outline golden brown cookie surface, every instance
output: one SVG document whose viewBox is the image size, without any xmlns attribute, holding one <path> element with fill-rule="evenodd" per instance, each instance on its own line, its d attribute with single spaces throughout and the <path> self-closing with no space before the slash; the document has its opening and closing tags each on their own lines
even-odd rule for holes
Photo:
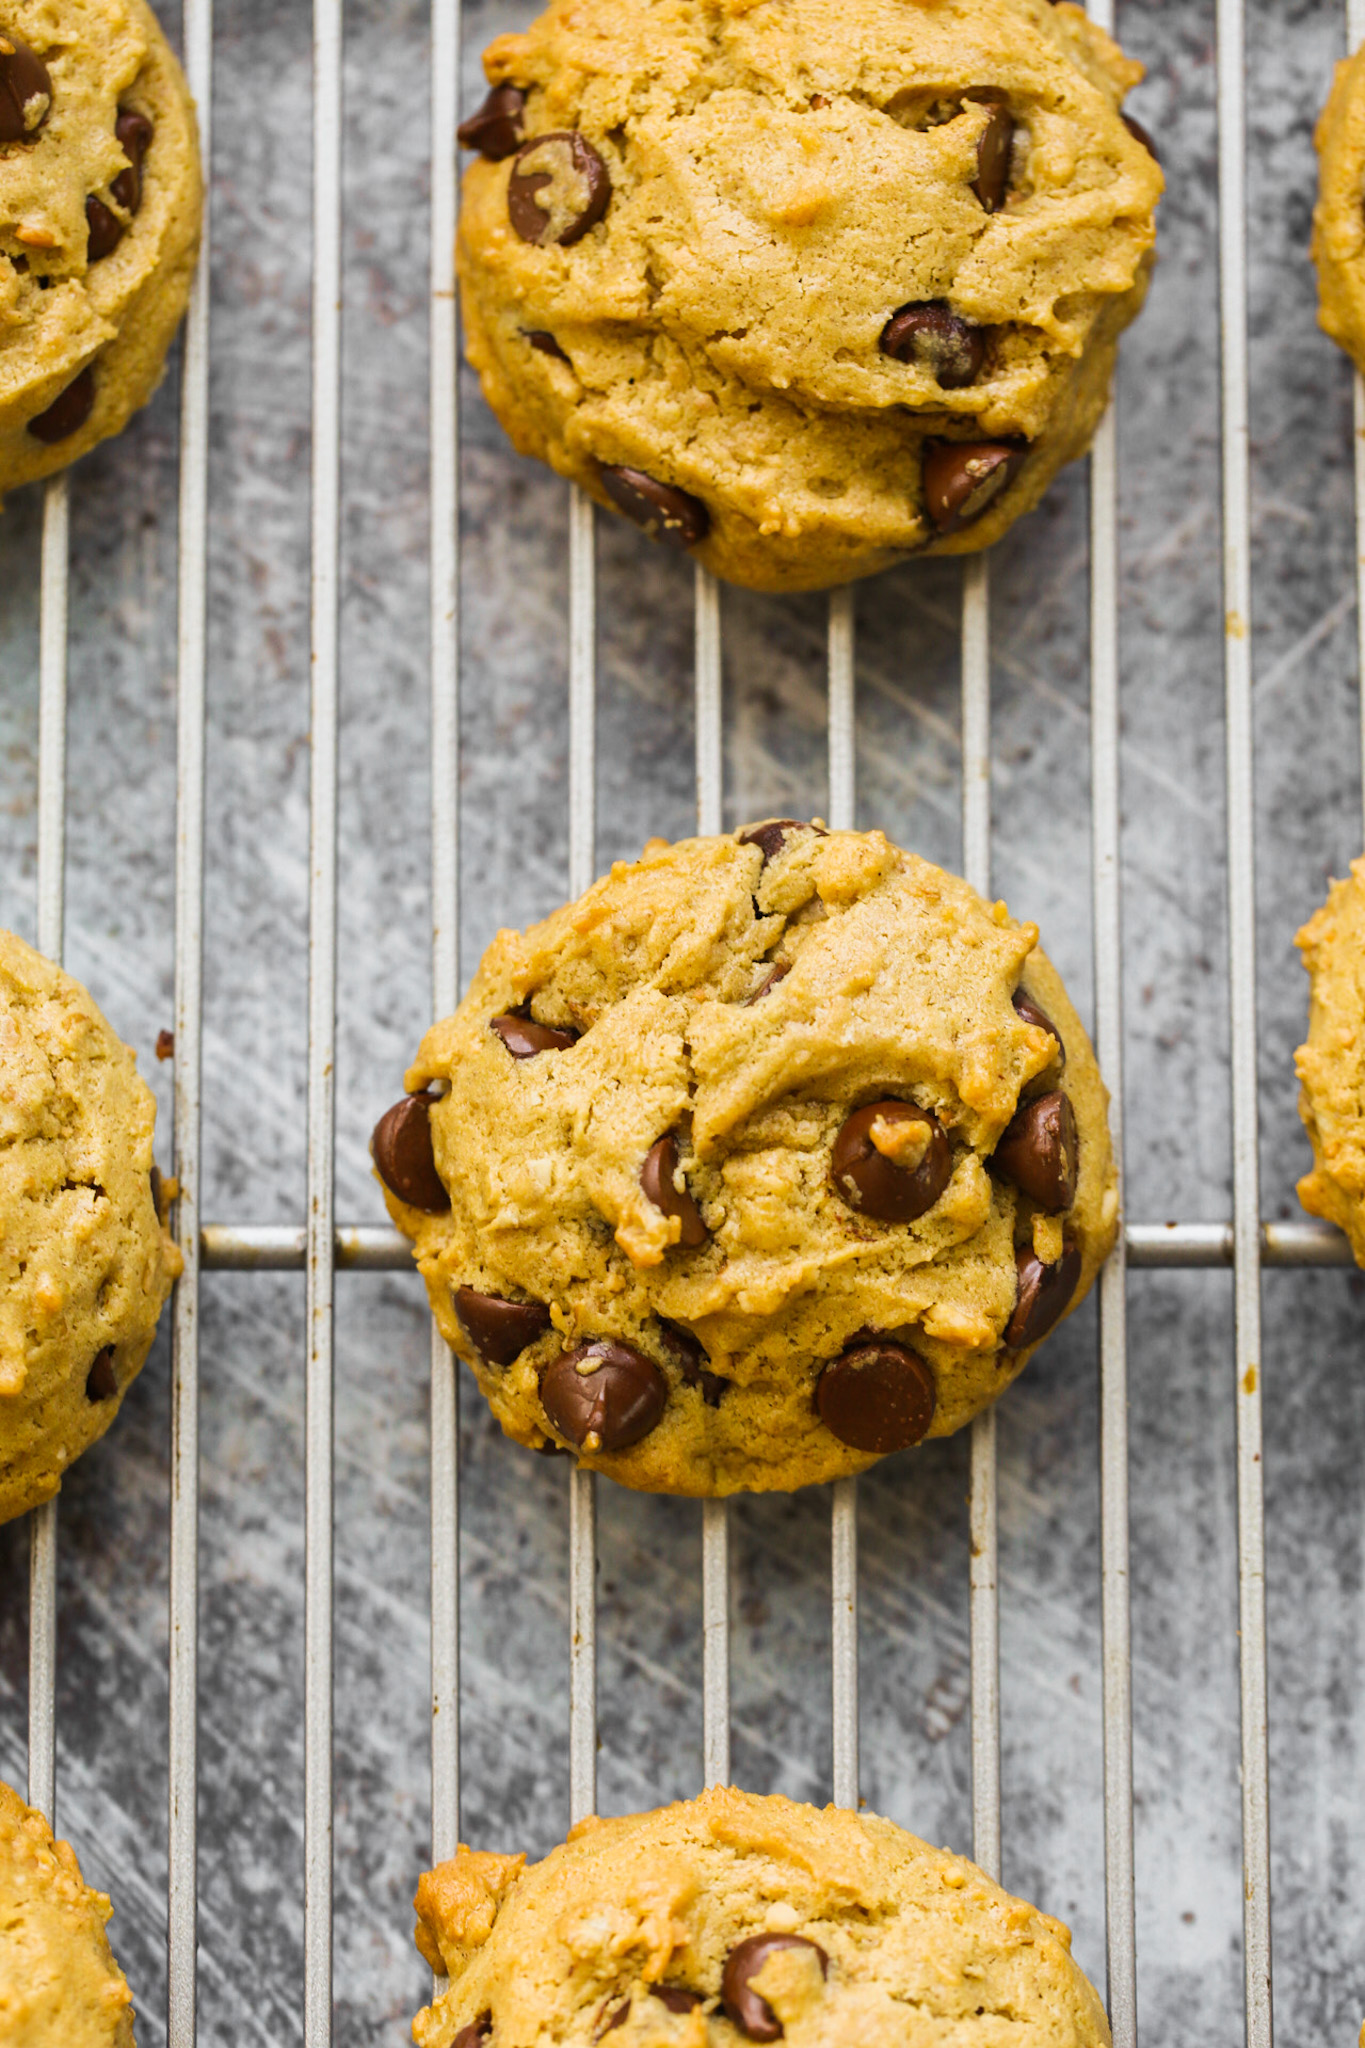
<svg viewBox="0 0 1365 2048">
<path fill-rule="evenodd" d="M 531 931 L 497 936 L 456 1014 L 428 1032 L 406 1081 L 413 1094 L 380 1122 L 375 1150 L 392 1216 L 412 1238 L 442 1332 L 471 1366 L 506 1433 L 531 1447 L 561 1446 L 631 1487 L 699 1495 L 795 1487 L 860 1471 L 885 1452 L 960 1428 L 1016 1376 L 1033 1346 L 1085 1292 L 1114 1239 L 1118 1206 L 1103 1087 L 1084 1031 L 1031 927 L 884 838 L 776 820 L 744 834 L 652 845 Z"/>
<path fill-rule="evenodd" d="M 0 931 L 0 1522 L 10 1519 L 55 1494 L 70 1463 L 108 1429 L 149 1351 L 161 1309 L 182 1261 L 162 1224 L 152 1183 L 153 1097 L 137 1073 L 132 1053 L 117 1039 L 85 990 L 13 935 Z"/>
<path fill-rule="evenodd" d="M 939 2048 L 1000 2048 L 1015 2040 L 1035 2048 L 1107 2048 L 1110 2038 L 1101 2003 L 1070 1955 L 1070 1935 L 1060 1923 L 1003 1891 L 967 1860 L 933 1848 L 883 1819 L 715 1787 L 695 1800 L 620 1819 L 585 1821 L 541 1863 L 465 1850 L 423 1878 L 417 1894 L 419 1947 L 451 1987 L 413 2023 L 418 2048 L 471 2048 L 481 2037 L 510 2048 L 551 2040 L 584 2048 L 607 2035 L 627 2048 L 720 2048 L 783 2036 L 792 2048 Z"/>
<path fill-rule="evenodd" d="M 1119 110 L 1140 70 L 1073 5 L 1026 0 L 557 0 L 524 35 L 501 37 L 485 54 L 494 103 L 464 131 L 481 153 L 465 177 L 459 252 L 468 352 L 512 441 L 730 580 L 776 590 L 818 587 L 876 571 L 909 551 L 958 552 L 986 546 L 1038 498 L 1059 466 L 1085 449 L 1106 401 L 1117 338 L 1144 294 L 1162 174 Z"/>
<path fill-rule="evenodd" d="M 85 1886 L 71 1845 L 54 1839 L 43 1817 L 25 1805 L 9 1787 L 0 1782 L 0 2037 L 8 2048 L 133 2048 L 133 2012 L 127 1983 L 111 1953 L 104 1929 L 112 1911 L 108 1897 Z"/>
<path fill-rule="evenodd" d="M 1319 280 L 1319 324 L 1361 366 L 1365 366 L 1365 216 L 1361 215 L 1365 193 L 1365 47 L 1337 65 L 1332 89 L 1314 135 L 1319 158 L 1319 190 L 1313 218 L 1312 252 Z"/>
<path fill-rule="evenodd" d="M 1298 1182 L 1299 1199 L 1310 1213 L 1340 1226 L 1350 1239 L 1357 1262 L 1365 1268 L 1365 857 L 1353 863 L 1350 879 L 1333 882 L 1327 900 L 1296 938 L 1311 980 L 1309 1037 L 1296 1053 L 1296 1068 L 1301 1083 L 1300 1112 L 1314 1149 L 1315 1168 Z"/>
<path fill-rule="evenodd" d="M 182 74 L 145 0 L 8 0 L 0 29 L 13 52 L 0 51 L 0 493 L 60 468 L 123 426 L 158 383 L 167 349 L 185 308 L 198 248 L 202 203 L 194 111 Z"/>
</svg>

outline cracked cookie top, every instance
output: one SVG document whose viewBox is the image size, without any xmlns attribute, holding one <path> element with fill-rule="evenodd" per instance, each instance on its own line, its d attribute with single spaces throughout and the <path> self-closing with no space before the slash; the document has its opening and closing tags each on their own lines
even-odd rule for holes
<svg viewBox="0 0 1365 2048">
<path fill-rule="evenodd" d="M 885 1452 L 959 1428 L 1009 1382 L 1037 1342 L 1085 1291 L 1113 1239 L 1118 1207 L 1103 1089 L 1086 1036 L 1031 927 L 882 836 L 776 819 L 733 835 L 652 845 L 528 933 L 500 932 L 455 1014 L 429 1031 L 406 1080 L 410 1094 L 380 1121 L 373 1149 L 392 1215 L 412 1238 L 442 1331 L 471 1366 L 507 1434 L 536 1449 L 565 1449 L 633 1487 L 701 1495 L 799 1485 L 859 1471 Z"/>
<path fill-rule="evenodd" d="M 1104 404 L 1117 334 L 1142 300 L 1162 179 L 1149 143 L 1119 109 L 1141 70 L 1075 6 L 1033 0 L 558 0 L 523 34 L 500 37 L 484 55 L 492 92 L 461 132 L 478 157 L 466 177 L 459 250 L 469 356 L 512 440 L 723 576 L 768 588 L 812 587 L 868 573 L 907 551 L 957 551 L 989 544 L 1087 442 Z"/>
<path fill-rule="evenodd" d="M 145 0 L 0 0 L 0 492 L 61 467 L 123 425 L 159 380 L 165 352 L 186 303 L 198 245 L 201 197 L 194 112 L 179 66 Z"/>
<path fill-rule="evenodd" d="M 0 1522 L 54 1495 L 69 1464 L 108 1428 L 147 1355 L 164 1300 L 181 1265 L 180 1253 L 164 1227 L 152 1153 L 155 1104 L 128 1048 L 116 1037 L 84 988 L 10 933 L 0 932 Z"/>
<path fill-rule="evenodd" d="M 86 1886 L 70 1844 L 54 1838 L 43 1816 L 29 1807 L 6 1784 L 0 1784 L 0 2036 L 10 2048 L 133 2048 L 133 2013 L 128 1985 L 110 1950 L 104 1929 L 112 1909 L 107 1896 Z"/>
<path fill-rule="evenodd" d="M 584 2048 L 609 2034 L 624 2048 L 718 2048 L 784 2038 L 791 2048 L 929 2048 L 945 2042 L 968 2048 L 1019 2040 L 1044 2048 L 1108 2048 L 1110 2034 L 1099 1999 L 1071 1956 L 1068 1929 L 1005 1891 L 971 1862 L 930 1846 L 881 1818 L 714 1787 L 695 1800 L 624 1818 L 583 1820 L 542 1862 L 464 1849 L 421 1879 L 416 1898 L 418 1947 L 450 1988 L 413 2023 L 417 2048 L 527 2048 L 548 2039 Z"/>
</svg>

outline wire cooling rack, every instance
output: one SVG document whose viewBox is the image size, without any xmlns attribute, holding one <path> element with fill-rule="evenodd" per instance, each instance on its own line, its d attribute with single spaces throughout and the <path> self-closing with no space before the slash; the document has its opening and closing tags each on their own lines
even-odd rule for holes
<svg viewBox="0 0 1365 2048">
<path fill-rule="evenodd" d="M 302 1270 L 306 1273 L 304 2039 L 321 2048 L 333 2031 L 334 1276 L 341 1269 L 407 1269 L 407 1246 L 392 1231 L 337 1222 L 334 1200 L 337 987 L 343 10 L 318 0 L 314 14 L 307 1216 L 301 1225 L 228 1225 L 201 1214 L 210 263 L 200 265 L 183 346 L 179 505 L 175 1013 L 176 1226 L 186 1263 L 174 1300 L 171 1449 L 168 2034 L 173 2048 L 191 2048 L 198 2016 L 199 1282 L 204 1271 Z M 1099 1342 L 1105 1893 L 1109 2003 L 1118 2048 L 1138 2041 L 1130 1624 L 1126 1267 L 1230 1267 L 1234 1277 L 1245 2041 L 1266 2048 L 1272 2038 L 1260 1271 L 1263 1266 L 1329 1266 L 1348 1262 L 1340 1235 L 1306 1221 L 1263 1221 L 1258 1177 L 1245 56 L 1242 0 L 1216 0 L 1232 1214 L 1222 1221 L 1129 1222 L 1099 1286 Z M 432 1010 L 447 1013 L 458 997 L 460 684 L 459 418 L 453 262 L 460 37 L 456 0 L 432 0 L 430 289 Z M 1121 1160 L 1124 1040 L 1121 930 L 1118 460 L 1113 414 L 1090 456 L 1090 743 L 1096 1036 Z M 455 1362 L 433 1330 L 431 1351 L 431 1854 L 453 1849 L 460 1833 L 459 1504 Z M 989 1872 L 1001 1870 L 1000 1691 L 995 1410 L 976 1422 L 971 1435 L 970 1567 L 972 1853 Z M 59 958 L 63 950 L 69 481 L 47 486 L 42 531 L 37 945 Z M 595 510 L 575 493 L 568 512 L 569 894 L 586 888 L 597 869 Z M 990 562 L 965 560 L 961 578 L 962 869 L 978 890 L 991 891 Z M 595 1480 L 570 1476 L 569 1801 L 575 1819 L 596 1804 Z M 830 1489 L 832 1774 L 835 1801 L 856 1806 L 859 1797 L 857 1482 Z M 29 1799 L 52 1812 L 55 1792 L 58 1503 L 31 1517 Z M 701 1506 L 704 1774 L 708 1783 L 729 1777 L 730 1512 L 723 1502 Z M 722 649 L 719 591 L 705 571 L 695 573 L 696 828 L 723 827 Z M 837 591 L 828 602 L 828 798 L 825 813 L 836 826 L 855 822 L 856 593 Z M 186 69 L 211 153 L 212 0 L 185 0 Z M 1356 383 L 1357 504 L 1365 507 L 1365 399 Z M 1365 34 L 1365 0 L 1351 0 L 1352 44 Z M 1097 0 L 1091 11 L 1107 28 L 1113 5 Z"/>
</svg>

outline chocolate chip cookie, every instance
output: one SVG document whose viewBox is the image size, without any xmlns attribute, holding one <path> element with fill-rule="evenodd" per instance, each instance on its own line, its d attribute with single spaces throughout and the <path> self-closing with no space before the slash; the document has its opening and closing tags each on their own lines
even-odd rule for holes
<svg viewBox="0 0 1365 2048">
<path fill-rule="evenodd" d="M 1077 6 L 1036 0 L 784 0 L 557 0 L 524 34 L 501 36 L 484 55 L 492 92 L 461 130 L 476 158 L 465 179 L 458 254 L 468 351 L 489 403 L 521 452 L 537 455 L 653 535 L 734 582 L 777 591 L 820 587 L 871 573 L 911 552 L 959 553 L 986 547 L 1039 498 L 1060 466 L 1085 450 L 1106 404 L 1118 337 L 1145 295 L 1162 176 L 1149 146 L 1120 110 L 1141 71 Z"/>
<path fill-rule="evenodd" d="M 1307 1212 L 1339 1225 L 1349 1237 L 1357 1263 L 1365 1268 L 1365 859 L 1354 861 L 1349 880 L 1332 882 L 1328 899 L 1296 936 L 1311 982 L 1309 1037 L 1296 1053 L 1296 1068 L 1301 1083 L 1300 1112 L 1313 1147 L 1315 1167 L 1298 1182 L 1298 1195 Z"/>
<path fill-rule="evenodd" d="M 67 1466 L 108 1429 L 150 1349 L 162 1305 L 181 1266 L 180 1253 L 162 1223 L 163 1196 L 151 1155 L 156 1106 L 128 1048 L 118 1040 L 84 988 L 11 934 L 0 931 L 0 1523 L 56 1494 Z"/>
<path fill-rule="evenodd" d="M 456 1013 L 429 1031 L 407 1077 L 408 1095 L 380 1119 L 372 1148 L 392 1216 L 412 1241 L 442 1332 L 471 1367 L 506 1433 L 534 1449 L 563 1449 L 633 1488 L 696 1495 L 794 1487 L 861 1471 L 884 1454 L 960 1428 L 1009 1384 L 1038 1342 L 1085 1293 L 1115 1236 L 1118 1206 L 1103 1087 L 1084 1031 L 1031 926 L 883 837 L 777 819 L 722 837 L 655 843 L 528 933 L 500 932 Z"/>
<path fill-rule="evenodd" d="M 168 346 L 186 306 L 198 248 L 202 203 L 194 110 L 180 69 L 145 0 L 0 0 L 0 315 L 6 370 L 0 401 L 0 493 L 59 469 L 122 427 L 158 384 Z"/>
<path fill-rule="evenodd" d="M 624 1818 L 584 1820 L 542 1862 L 466 1849 L 422 1878 L 416 1895 L 418 1947 L 449 1988 L 413 2022 L 417 2048 L 525 2048 L 549 2040 L 586 2048 L 610 2035 L 625 2048 L 701 2048 L 784 2038 L 795 2048 L 979 2048 L 1012 2042 L 1057 2048 L 1108 2048 L 1110 2033 L 1100 2001 L 1070 1954 L 1070 1933 L 1060 1922 L 1008 1894 L 968 1860 L 928 1845 L 882 1818 L 715 1787 L 695 1800 Z"/>
<path fill-rule="evenodd" d="M 1331 92 L 1314 134 L 1319 160 L 1319 191 L 1313 218 L 1312 254 L 1319 277 L 1319 325 L 1365 369 L 1365 217 L 1362 213 L 1362 194 L 1365 190 L 1365 49 L 1364 45 L 1353 56 L 1337 64 Z"/>
<path fill-rule="evenodd" d="M 86 1886 L 70 1844 L 54 1839 L 45 1819 L 0 1782 L 0 2038 L 15 2048 L 133 2048 L 133 2012 L 128 1985 L 110 1950 L 105 1930 L 112 1909 L 107 1896 Z"/>
</svg>

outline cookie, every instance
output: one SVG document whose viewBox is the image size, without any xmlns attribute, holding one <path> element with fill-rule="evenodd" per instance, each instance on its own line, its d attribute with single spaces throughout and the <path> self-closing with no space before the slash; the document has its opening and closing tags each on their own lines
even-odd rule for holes
<svg viewBox="0 0 1365 2048">
<path fill-rule="evenodd" d="M 1365 188 L 1365 45 L 1352 57 L 1337 63 L 1331 92 L 1314 134 L 1319 160 L 1319 190 L 1314 212 L 1311 251 L 1318 275 L 1320 327 L 1365 369 L 1365 219 L 1362 215 L 1362 192 Z"/>
<path fill-rule="evenodd" d="M 450 1987 L 413 2022 L 417 2048 L 525 2048 L 549 2040 L 586 2048 L 609 2035 L 625 2048 L 718 2048 L 785 2037 L 793 2048 L 940 2048 L 993 2048 L 1008 2041 L 1058 2048 L 1107 2048 L 1110 2034 L 1099 1998 L 1070 1955 L 1070 1933 L 1059 1922 L 1008 1894 L 965 1859 L 932 1847 L 882 1818 L 715 1787 L 698 1798 L 643 1815 L 582 1821 L 542 1862 L 462 1849 L 422 1879 L 416 1896 L 418 1948 Z"/>
<path fill-rule="evenodd" d="M 443 1334 L 470 1366 L 507 1435 L 535 1449 L 563 1448 L 632 1488 L 695 1495 L 790 1488 L 860 1472 L 885 1453 L 959 1429 L 1009 1384 L 1042 1336 L 1083 1296 L 1115 1238 L 1118 1204 L 1103 1088 L 1086 1035 L 1031 926 L 882 836 L 776 820 L 726 836 L 651 845 L 528 933 L 500 932 L 456 1013 L 427 1032 L 399 1103 L 378 1124 L 373 1151 L 392 1217 L 411 1238 Z"/>
<path fill-rule="evenodd" d="M 0 2038 L 15 2048 L 133 2048 L 133 2012 L 128 1984 L 111 1953 L 105 1930 L 112 1911 L 108 1897 L 85 1886 L 71 1845 L 54 1839 L 45 1819 L 0 1782 Z"/>
<path fill-rule="evenodd" d="M 1106 405 L 1118 338 L 1145 296 L 1162 176 L 1150 147 L 1120 111 L 1141 70 L 1075 5 L 1019 0 L 556 0 L 525 34 L 500 36 L 484 54 L 491 95 L 460 132 L 477 155 L 464 180 L 458 256 L 467 347 L 489 403 L 515 444 L 723 578 L 765 590 L 799 590 L 843 583 L 914 553 L 966 553 L 992 544 L 1089 442 Z"/>
<path fill-rule="evenodd" d="M 7 0 L 0 39 L 0 318 L 5 373 L 0 393 L 0 493 L 61 468 L 125 425 L 160 380 L 166 352 L 187 303 L 199 242 L 202 200 L 194 109 L 180 69 L 145 0 Z"/>
<path fill-rule="evenodd" d="M 1357 1263 L 1365 1268 L 1365 859 L 1354 861 L 1349 880 L 1332 882 L 1327 901 L 1296 936 L 1311 983 L 1309 1036 L 1296 1053 L 1296 1067 L 1301 1086 L 1299 1110 L 1313 1147 L 1315 1167 L 1298 1182 L 1298 1195 L 1307 1212 L 1340 1226 L 1350 1240 Z"/>
<path fill-rule="evenodd" d="M 82 987 L 10 933 L 0 932 L 0 1523 L 55 1495 L 68 1465 L 108 1429 L 150 1349 L 161 1308 L 183 1262 L 161 1219 L 162 1194 L 152 1162 L 155 1103 L 133 1060 Z"/>
</svg>

